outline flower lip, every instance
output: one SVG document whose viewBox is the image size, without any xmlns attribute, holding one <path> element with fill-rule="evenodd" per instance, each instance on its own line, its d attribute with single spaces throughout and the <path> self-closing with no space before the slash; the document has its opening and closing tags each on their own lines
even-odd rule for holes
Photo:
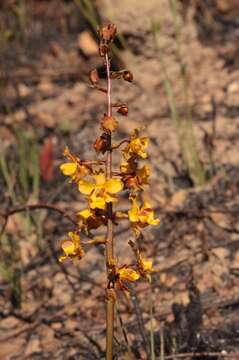
<svg viewBox="0 0 239 360">
<path fill-rule="evenodd" d="M 78 233 L 76 232 L 70 232 L 68 233 L 69 239 L 63 241 L 61 246 L 64 253 L 64 256 L 61 256 L 59 259 L 60 262 L 64 261 L 67 257 L 69 257 L 74 260 L 77 259 L 81 259 L 84 255 L 84 251 L 81 247 L 80 241 L 80 237 Z"/>
<path fill-rule="evenodd" d="M 77 167 L 77 163 L 73 163 L 71 162 L 69 163 L 65 163 L 60 165 L 60 169 L 62 173 L 66 176 L 70 176 L 74 175 L 75 171 L 76 173 Z"/>
<path fill-rule="evenodd" d="M 78 188 L 81 193 L 89 196 L 89 204 L 91 209 L 99 209 L 104 210 L 106 206 L 106 203 L 115 202 L 117 201 L 116 194 L 123 189 L 123 182 L 119 179 L 110 178 L 112 179 L 106 179 L 104 172 L 101 170 L 93 174 L 94 182 L 90 182 L 85 180 L 80 180 L 78 184 Z"/>
<path fill-rule="evenodd" d="M 70 240 L 66 240 L 61 244 L 63 245 L 61 245 L 64 252 L 67 256 L 72 255 L 76 254 L 75 253 L 75 247 L 72 241 Z"/>
</svg>

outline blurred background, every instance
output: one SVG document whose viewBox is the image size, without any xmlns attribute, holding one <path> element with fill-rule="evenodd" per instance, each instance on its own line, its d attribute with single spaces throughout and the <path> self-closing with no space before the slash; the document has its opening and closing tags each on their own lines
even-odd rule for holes
<svg viewBox="0 0 239 360">
<path fill-rule="evenodd" d="M 105 330 L 104 288 L 106 284 L 104 272 L 103 248 L 89 249 L 85 258 L 77 265 L 58 263 L 61 242 L 73 228 L 75 213 L 85 207 L 84 203 L 77 191 L 60 173 L 59 166 L 64 160 L 62 153 L 66 145 L 82 159 L 95 159 L 96 155 L 92 146 L 99 131 L 99 121 L 106 108 L 105 94 L 91 88 L 88 75 L 96 67 L 104 85 L 105 73 L 102 60 L 98 55 L 97 33 L 100 25 L 111 22 L 117 25 L 117 39 L 112 48 L 112 71 L 126 69 L 132 71 L 135 80 L 131 84 L 115 79 L 113 85 L 113 102 L 129 105 L 128 117 L 117 115 L 120 125 L 116 139 L 125 139 L 134 128 L 143 128 L 142 133 L 151 139 L 149 163 L 152 171 L 150 186 L 146 193 L 161 220 L 161 227 L 145 232 L 140 246 L 147 256 L 154 258 L 154 265 L 159 271 L 154 274 L 151 286 L 140 282 L 133 290 L 133 301 L 121 297 L 117 309 L 117 327 L 115 343 L 118 359 L 147 359 L 150 327 L 149 293 L 153 298 L 155 352 L 157 357 L 164 348 L 165 356 L 175 353 L 232 351 L 239 358 L 238 318 L 239 232 L 238 218 L 239 182 L 239 0 L 53 0 L 49 1 L 5 0 L 0 2 L 0 237 L 0 359 L 103 359 Z M 125 263 L 133 261 L 126 244 L 131 235 L 126 223 L 116 228 L 117 254 Z M 128 203 L 125 196 L 120 206 L 127 210 Z M 116 154 L 114 160 L 116 169 L 120 158 Z M 224 359 L 219 353 L 214 359 Z M 201 359 L 212 359 L 210 355 Z"/>
</svg>

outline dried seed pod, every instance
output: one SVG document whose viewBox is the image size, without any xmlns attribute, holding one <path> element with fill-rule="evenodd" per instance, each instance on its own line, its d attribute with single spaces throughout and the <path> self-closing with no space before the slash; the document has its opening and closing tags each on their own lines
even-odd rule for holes
<svg viewBox="0 0 239 360">
<path fill-rule="evenodd" d="M 124 71 L 123 72 L 123 78 L 125 81 L 132 82 L 133 80 L 133 75 L 131 71 L 126 70 Z"/>
<path fill-rule="evenodd" d="M 101 135 L 101 136 L 97 138 L 94 144 L 94 148 L 97 154 L 101 153 L 104 154 L 108 149 L 109 151 L 110 146 L 109 135 L 105 133 Z"/>
<path fill-rule="evenodd" d="M 89 76 L 90 82 L 94 85 L 98 83 L 99 81 L 99 77 L 97 69 L 95 69 L 91 71 Z"/>
<path fill-rule="evenodd" d="M 124 116 L 127 116 L 128 114 L 128 106 L 126 105 L 122 105 L 118 108 L 117 112 Z"/>
</svg>

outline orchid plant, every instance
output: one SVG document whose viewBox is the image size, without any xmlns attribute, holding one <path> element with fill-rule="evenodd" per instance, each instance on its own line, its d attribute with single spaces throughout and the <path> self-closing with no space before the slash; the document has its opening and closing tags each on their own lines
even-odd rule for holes
<svg viewBox="0 0 239 360">
<path fill-rule="evenodd" d="M 74 261 L 86 256 L 81 239 L 82 233 L 90 239 L 87 243 L 94 245 L 104 244 L 105 249 L 106 277 L 107 275 L 106 290 L 106 360 L 112 360 L 113 354 L 114 308 L 119 290 L 130 298 L 130 291 L 127 284 L 136 282 L 141 278 L 149 279 L 153 269 L 152 260 L 145 258 L 136 245 L 135 241 L 129 240 L 129 245 L 132 249 L 135 256 L 135 262 L 131 264 L 120 264 L 114 253 L 114 242 L 113 229 L 121 218 L 128 218 L 134 237 L 138 240 L 143 229 L 150 225 L 158 225 L 160 221 L 155 215 L 149 202 L 140 203 L 140 193 L 144 191 L 148 183 L 150 172 L 148 165 L 140 166 L 139 161 L 144 160 L 148 157 L 147 150 L 150 140 L 146 137 L 141 137 L 137 128 L 128 139 L 121 141 L 118 145 L 112 142 L 114 134 L 120 124 L 113 115 L 113 107 L 122 116 L 128 116 L 128 107 L 124 104 L 112 104 L 111 83 L 112 79 L 122 79 L 129 82 L 133 82 L 133 74 L 127 70 L 111 72 L 110 45 L 114 40 L 116 35 L 116 26 L 110 23 L 99 30 L 99 54 L 103 60 L 107 76 L 107 85 L 106 90 L 99 85 L 100 79 L 96 68 L 90 74 L 91 86 L 105 93 L 107 98 L 107 110 L 100 121 L 101 133 L 93 145 L 97 155 L 103 154 L 104 160 L 91 160 L 83 161 L 66 147 L 64 154 L 67 161 L 60 166 L 60 170 L 64 175 L 69 177 L 71 182 L 76 183 L 79 192 L 85 198 L 87 207 L 77 213 L 78 227 L 68 234 L 68 238 L 62 242 L 63 256 L 59 257 L 59 261 L 64 261 L 69 258 Z M 130 202 L 129 210 L 125 213 L 117 212 L 115 208 L 123 191 L 127 192 Z M 106 234 L 104 240 L 92 235 L 92 231 L 101 226 L 106 226 Z M 115 151 L 120 151 L 122 158 L 118 169 L 113 169 L 112 156 Z"/>
</svg>

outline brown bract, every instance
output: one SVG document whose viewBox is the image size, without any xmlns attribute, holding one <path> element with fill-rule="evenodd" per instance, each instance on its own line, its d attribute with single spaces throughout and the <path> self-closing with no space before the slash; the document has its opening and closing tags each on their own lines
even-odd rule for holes
<svg viewBox="0 0 239 360">
<path fill-rule="evenodd" d="M 137 177 L 137 176 L 128 175 L 124 177 L 123 176 L 123 181 L 127 189 L 128 188 L 136 190 L 140 190 L 141 188 L 139 181 Z"/>
<path fill-rule="evenodd" d="M 100 29 L 99 32 L 100 40 L 99 49 L 99 53 L 101 57 L 103 57 L 108 53 L 109 49 L 109 43 L 113 41 L 115 37 L 116 33 L 116 26 L 113 24 L 108 24 Z"/>
<path fill-rule="evenodd" d="M 104 131 L 108 132 L 106 133 L 111 133 L 117 129 L 118 125 L 118 121 L 114 118 L 111 116 L 104 115 L 103 119 L 101 121 L 101 125 Z"/>
<path fill-rule="evenodd" d="M 100 40 L 107 44 L 113 41 L 115 37 L 117 29 L 115 25 L 113 24 L 109 24 L 107 25 L 102 27 L 99 32 L 100 38 Z"/>
</svg>

